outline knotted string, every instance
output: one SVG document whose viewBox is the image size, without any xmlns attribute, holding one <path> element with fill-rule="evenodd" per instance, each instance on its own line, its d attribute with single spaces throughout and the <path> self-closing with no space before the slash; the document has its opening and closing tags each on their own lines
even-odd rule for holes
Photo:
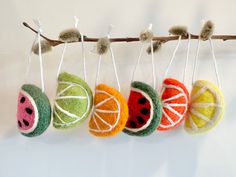
<svg viewBox="0 0 236 177">
<path fill-rule="evenodd" d="M 155 69 L 154 54 L 153 44 L 153 40 L 150 41 L 151 50 L 151 54 L 152 70 L 153 86 L 154 90 L 156 87 L 156 78 Z M 134 68 L 131 78 L 131 82 L 135 81 L 134 80 L 135 73 L 139 65 L 143 52 L 144 47 L 144 43 L 141 43 L 141 46 L 138 58 L 137 58 Z M 149 24 L 148 30 L 152 30 L 152 24 Z"/>
<path fill-rule="evenodd" d="M 110 44 L 109 49 L 111 55 L 113 66 L 113 67 L 115 74 L 117 84 L 118 88 L 118 91 L 120 91 L 120 84 L 117 71 L 115 59 L 112 47 L 111 46 Z M 99 81 L 100 70 L 101 66 L 102 54 L 101 55 L 100 53 L 99 58 L 97 69 L 95 85 L 98 85 Z M 112 30 L 113 26 L 111 25 L 110 24 L 108 31 L 107 37 L 108 39 L 110 38 L 110 34 Z"/>
</svg>

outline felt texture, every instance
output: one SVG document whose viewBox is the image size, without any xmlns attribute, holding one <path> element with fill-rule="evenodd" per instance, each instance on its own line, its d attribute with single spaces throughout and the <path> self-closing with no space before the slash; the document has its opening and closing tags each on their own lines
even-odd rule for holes
<svg viewBox="0 0 236 177">
<path fill-rule="evenodd" d="M 139 36 L 140 41 L 145 42 L 150 42 L 154 36 L 153 32 L 151 30 L 147 29 L 143 31 L 142 31 Z"/>
<path fill-rule="evenodd" d="M 94 102 L 94 108 L 89 124 L 89 128 L 91 133 L 96 136 L 102 137 L 106 137 L 113 136 L 117 134 L 123 130 L 128 118 L 128 107 L 125 99 L 120 92 L 113 88 L 107 85 L 103 84 L 100 84 L 96 86 L 96 88 Z"/>
<path fill-rule="evenodd" d="M 44 39 L 40 41 L 41 47 L 41 51 L 42 55 L 44 53 L 50 52 L 52 50 L 52 46 L 50 44 L 47 40 Z M 32 50 L 34 54 L 38 55 L 39 53 L 39 43 L 38 42 L 32 46 Z"/>
<path fill-rule="evenodd" d="M 50 103 L 47 97 L 41 90 L 41 89 L 34 85 L 28 84 L 24 84 L 21 88 L 18 98 L 17 120 L 18 124 L 19 131 L 24 135 L 28 137 L 33 137 L 41 135 L 48 127 L 50 125 L 51 119 L 51 108 Z"/>
<path fill-rule="evenodd" d="M 81 124 L 89 115 L 91 111 L 93 102 L 93 97 L 91 89 L 85 81 L 77 76 L 64 72 L 59 75 L 58 80 L 57 94 L 55 100 L 53 112 L 53 126 L 58 129 L 64 129 L 74 127 L 77 125 Z"/>
<path fill-rule="evenodd" d="M 108 50 L 110 46 L 110 41 L 108 37 L 102 37 L 104 38 L 100 38 L 97 43 L 97 53 L 100 55 L 107 53 Z"/>
<path fill-rule="evenodd" d="M 189 133 L 194 134 L 203 133 L 208 131 L 215 127 L 222 118 L 224 113 L 225 105 L 224 101 L 224 97 L 222 93 L 217 86 L 210 82 L 205 80 L 197 80 L 193 85 L 193 86 L 190 99 L 190 104 L 188 114 L 185 123 L 185 130 Z"/>
<path fill-rule="evenodd" d="M 79 40 L 81 37 L 81 35 L 78 29 L 76 28 L 69 28 L 71 29 L 67 29 L 63 31 L 59 34 L 59 37 L 58 37 L 60 41 L 69 43 L 74 42 L 80 41 Z"/>
<path fill-rule="evenodd" d="M 126 133 L 130 135 L 137 136 L 145 136 L 149 135 L 156 130 L 156 129 L 160 122 L 161 114 L 162 116 L 161 102 L 159 96 L 155 90 L 150 86 L 142 82 L 134 81 L 131 85 L 131 91 L 128 102 L 129 112 L 129 118 L 123 131 Z"/>
<path fill-rule="evenodd" d="M 189 93 L 187 89 L 184 84 L 172 78 L 167 78 L 163 81 L 162 92 L 161 90 L 162 110 L 163 114 L 162 115 L 161 122 L 158 128 L 159 131 L 163 131 L 170 130 L 178 126 L 186 117 L 189 101 Z"/>
</svg>

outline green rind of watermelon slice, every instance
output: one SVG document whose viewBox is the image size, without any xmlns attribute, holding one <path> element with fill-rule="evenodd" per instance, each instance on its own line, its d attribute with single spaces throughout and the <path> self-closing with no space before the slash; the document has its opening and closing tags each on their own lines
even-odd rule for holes
<svg viewBox="0 0 236 177">
<path fill-rule="evenodd" d="M 51 108 L 50 103 L 46 95 L 41 90 L 41 89 L 34 85 L 30 84 L 24 84 L 21 88 L 18 99 L 18 106 L 17 113 L 18 127 L 21 133 L 25 136 L 29 137 L 33 137 L 41 135 L 49 126 L 51 121 Z M 29 128 L 25 127 L 23 128 L 22 129 L 24 122 L 19 123 L 19 120 L 24 120 L 27 118 L 21 116 L 28 115 L 26 114 L 31 114 L 28 118 L 29 120 L 25 121 L 26 125 L 30 127 Z M 27 110 L 26 110 L 29 106 L 31 108 Z M 23 105 L 26 104 L 28 105 Z M 21 125 L 22 127 L 19 126 Z"/>
<path fill-rule="evenodd" d="M 131 90 L 128 102 L 129 110 L 129 118 L 123 131 L 124 132 L 130 135 L 137 136 L 145 136 L 149 135 L 156 130 L 156 129 L 160 122 L 162 113 L 161 102 L 159 96 L 155 90 L 150 86 L 142 82 L 137 81 L 133 81 L 131 85 Z M 141 120 L 143 121 L 138 120 L 141 116 Z"/>
</svg>

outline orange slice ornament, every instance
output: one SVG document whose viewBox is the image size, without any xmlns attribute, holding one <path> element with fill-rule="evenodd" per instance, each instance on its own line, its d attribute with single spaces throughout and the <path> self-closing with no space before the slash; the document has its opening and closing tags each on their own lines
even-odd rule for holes
<svg viewBox="0 0 236 177">
<path fill-rule="evenodd" d="M 174 27 L 170 29 L 171 33 L 171 34 L 176 35 L 175 32 L 177 31 L 181 31 L 181 34 L 178 34 L 179 36 L 178 42 L 174 50 L 171 58 L 165 72 L 164 78 L 165 78 L 163 82 L 161 94 L 162 106 L 162 115 L 161 122 L 156 130 L 161 131 L 165 131 L 170 130 L 178 126 L 186 117 L 187 111 L 188 111 L 189 97 L 189 93 L 187 89 L 184 84 L 186 79 L 186 69 L 188 64 L 189 54 L 190 47 L 191 35 L 190 36 L 185 28 Z M 183 74 L 183 83 L 175 79 L 171 78 L 166 78 L 166 75 L 167 76 L 174 59 L 177 51 L 181 42 L 182 36 L 183 33 L 184 34 L 188 34 L 188 43 L 187 54 L 185 62 L 185 68 Z"/>
<path fill-rule="evenodd" d="M 162 115 L 161 122 L 158 127 L 159 132 L 160 131 L 164 131 L 172 129 L 178 126 L 186 117 L 189 101 L 189 94 L 187 88 L 184 86 L 185 85 L 177 80 L 170 78 L 168 78 L 164 80 L 163 85 L 161 96 L 162 102 Z"/>
<path fill-rule="evenodd" d="M 96 136 L 101 137 L 108 137 L 113 136 L 117 134 L 123 130 L 125 126 L 128 119 L 128 106 L 125 99 L 119 91 L 120 87 L 114 56 L 112 49 L 110 45 L 109 35 L 111 26 L 107 37 L 102 38 L 98 40 L 97 47 L 97 52 L 99 55 L 99 60 L 97 68 L 95 95 L 94 100 L 94 105 L 93 109 L 89 123 L 89 129 L 90 133 Z M 117 90 L 105 84 L 98 84 L 99 77 L 99 73 L 101 62 L 102 55 L 106 53 L 108 50 L 110 51 L 117 84 L 119 89 Z"/>
<path fill-rule="evenodd" d="M 109 136 L 113 136 L 122 131 L 124 128 L 126 124 L 128 117 L 128 107 L 126 101 L 120 92 L 113 88 L 107 85 L 103 84 L 99 84 L 96 88 L 95 93 L 94 103 L 94 107 L 89 124 L 89 129 L 92 134 L 96 136 L 106 137 Z"/>
</svg>

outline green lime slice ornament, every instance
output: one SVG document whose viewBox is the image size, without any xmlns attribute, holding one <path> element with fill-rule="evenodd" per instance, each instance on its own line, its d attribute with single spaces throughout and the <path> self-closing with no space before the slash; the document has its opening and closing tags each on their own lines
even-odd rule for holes
<svg viewBox="0 0 236 177">
<path fill-rule="evenodd" d="M 92 109 L 93 101 L 93 95 L 91 90 L 87 83 L 82 79 L 77 76 L 64 72 L 59 75 L 58 79 L 58 83 L 57 92 L 54 105 L 53 114 L 53 126 L 58 129 L 65 129 L 69 128 L 74 127 L 82 123 L 89 115 Z"/>
</svg>

